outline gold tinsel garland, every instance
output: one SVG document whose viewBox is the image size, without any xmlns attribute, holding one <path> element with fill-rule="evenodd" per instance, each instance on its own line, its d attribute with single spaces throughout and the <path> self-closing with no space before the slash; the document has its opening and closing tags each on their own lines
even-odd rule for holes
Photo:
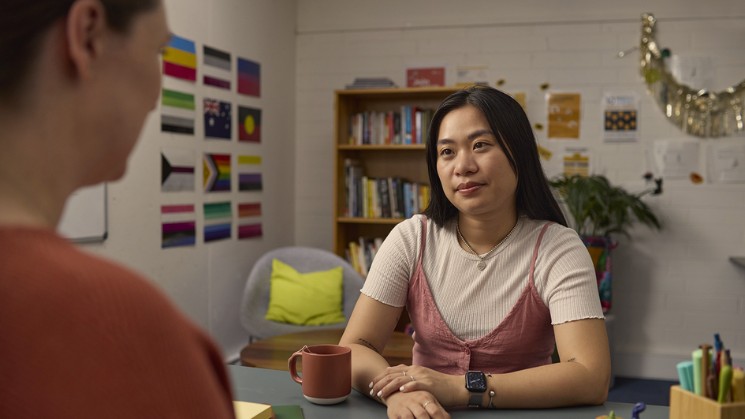
<svg viewBox="0 0 745 419">
<path fill-rule="evenodd" d="M 641 57 L 641 73 L 645 80 L 649 91 L 668 119 L 686 133 L 700 137 L 715 137 L 726 136 L 745 131 L 743 112 L 745 101 L 745 80 L 720 92 L 711 92 L 704 90 L 695 90 L 688 86 L 677 81 L 666 67 L 662 53 L 655 38 L 656 19 L 652 14 L 646 13 L 642 15 L 642 31 L 640 47 Z"/>
</svg>

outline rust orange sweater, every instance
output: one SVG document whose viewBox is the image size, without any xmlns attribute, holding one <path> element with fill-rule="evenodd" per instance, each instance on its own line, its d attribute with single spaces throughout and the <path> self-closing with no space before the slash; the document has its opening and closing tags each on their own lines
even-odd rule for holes
<svg viewBox="0 0 745 419">
<path fill-rule="evenodd" d="M 53 418 L 57 419 L 114 418 L 233 418 L 232 397 L 226 372 L 219 352 L 211 340 L 182 315 L 164 296 L 142 277 L 123 267 L 83 252 L 51 231 L 37 229 L 0 227 L 0 418 Z"/>
</svg>

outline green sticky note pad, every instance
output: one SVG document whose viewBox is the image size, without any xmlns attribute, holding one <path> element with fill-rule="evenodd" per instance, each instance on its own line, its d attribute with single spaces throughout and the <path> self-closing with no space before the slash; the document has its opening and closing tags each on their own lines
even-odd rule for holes
<svg viewBox="0 0 745 419">
<path fill-rule="evenodd" d="M 275 415 L 276 419 L 304 419 L 302 408 L 298 405 L 272 405 L 272 409 Z"/>
</svg>

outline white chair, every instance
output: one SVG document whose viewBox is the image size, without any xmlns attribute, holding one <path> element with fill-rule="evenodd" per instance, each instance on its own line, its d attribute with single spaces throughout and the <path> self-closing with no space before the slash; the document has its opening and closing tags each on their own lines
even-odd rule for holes
<svg viewBox="0 0 745 419">
<path fill-rule="evenodd" d="M 341 266 L 343 271 L 343 311 L 347 319 L 349 319 L 362 287 L 364 280 L 349 263 L 335 254 L 325 250 L 315 248 L 294 246 L 278 248 L 270 251 L 261 256 L 255 264 L 248 276 L 242 299 L 241 312 L 241 322 L 249 337 L 249 342 L 282 334 L 286 334 L 310 330 L 331 329 L 337 329 L 346 327 L 346 322 L 319 326 L 306 326 L 275 322 L 265 319 L 270 297 L 270 281 L 272 270 L 272 260 L 276 258 L 292 267 L 300 273 L 304 273 L 327 270 Z"/>
</svg>

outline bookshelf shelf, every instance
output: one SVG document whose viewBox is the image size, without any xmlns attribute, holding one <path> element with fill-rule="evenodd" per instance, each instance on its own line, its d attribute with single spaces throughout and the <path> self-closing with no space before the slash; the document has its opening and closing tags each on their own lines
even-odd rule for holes
<svg viewBox="0 0 745 419">
<path fill-rule="evenodd" d="M 425 144 L 401 145 L 355 145 L 343 144 L 338 146 L 338 150 L 343 151 L 412 151 L 425 151 Z"/>
<path fill-rule="evenodd" d="M 335 220 L 339 223 L 351 223 L 374 224 L 385 224 L 394 225 L 404 220 L 403 218 L 372 218 L 350 217 L 340 217 Z"/>
<path fill-rule="evenodd" d="M 405 120 L 403 116 L 405 107 L 417 110 L 434 110 L 444 98 L 459 89 L 454 87 L 435 87 L 433 88 L 398 88 L 341 90 L 335 91 L 334 161 L 335 166 L 333 194 L 334 198 L 334 252 L 342 257 L 347 257 L 347 252 L 350 242 L 360 242 L 360 238 L 371 239 L 384 239 L 394 226 L 405 218 L 399 217 L 362 217 L 350 215 L 348 193 L 350 185 L 347 181 L 348 165 L 353 163 L 365 177 L 376 179 L 401 179 L 416 185 L 428 185 L 425 155 L 425 145 L 414 138 L 410 141 L 403 141 L 404 134 L 391 135 L 389 131 L 390 120 L 384 132 L 389 135 L 386 141 L 369 141 L 373 144 L 361 144 L 358 136 L 359 126 L 355 126 L 354 115 L 375 113 L 382 114 L 400 113 L 400 118 Z M 432 115 L 424 111 L 421 117 L 423 126 L 420 132 L 420 137 L 426 139 L 426 135 L 421 135 L 428 123 L 426 119 Z M 398 123 L 392 122 L 394 127 L 404 129 Z M 397 135 L 401 140 L 392 140 Z"/>
</svg>

